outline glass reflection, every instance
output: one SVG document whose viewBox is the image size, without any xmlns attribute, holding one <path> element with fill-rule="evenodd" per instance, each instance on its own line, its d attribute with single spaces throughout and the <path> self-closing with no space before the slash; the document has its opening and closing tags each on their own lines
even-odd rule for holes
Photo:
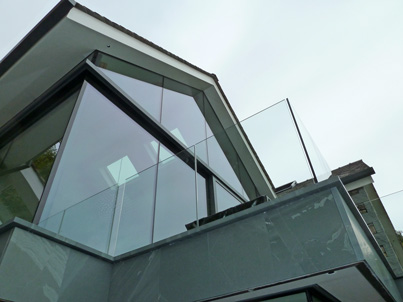
<svg viewBox="0 0 403 302">
<path fill-rule="evenodd" d="M 106 253 L 108 250 L 114 211 L 118 188 L 117 186 L 113 186 L 69 208 L 64 211 L 59 233 L 61 235 L 100 251 Z"/>
<path fill-rule="evenodd" d="M 193 97 L 170 90 L 164 88 L 163 95 L 162 117 L 161 121 L 162 125 L 166 127 L 181 143 L 188 147 L 192 146 L 206 139 L 205 122 L 204 118 Z M 201 159 L 207 161 L 207 157 L 205 153 L 205 149 L 200 148 L 198 154 Z"/>
<path fill-rule="evenodd" d="M 155 139 L 141 127 L 90 85 L 87 84 L 74 123 L 66 143 L 60 163 L 48 196 L 47 201 L 41 220 L 45 219 L 90 197 L 120 182 L 134 172 L 141 171 L 157 163 L 157 155 L 150 145 Z"/>
<path fill-rule="evenodd" d="M 221 148 L 215 136 L 211 137 L 207 139 L 208 158 L 208 162 L 211 168 L 218 173 L 218 175 L 233 187 L 238 193 L 242 194 L 243 188 L 239 180 L 227 158 L 225 154 Z"/>
<path fill-rule="evenodd" d="M 196 201 L 195 172 L 191 167 L 192 165 L 191 161 L 187 163 L 182 160 L 188 155 L 189 151 L 185 150 L 177 155 L 166 160 L 160 163 L 158 169 L 155 214 L 155 221 L 153 239 L 154 242 L 158 241 L 179 233 L 186 231 L 185 225 L 197 219 L 196 212 Z M 206 200 L 199 200 L 199 203 L 206 203 Z"/>
<path fill-rule="evenodd" d="M 67 139 L 62 147 L 63 153 L 51 186 L 41 220 L 40 225 L 59 234 L 96 249 L 114 255 L 118 255 L 187 230 L 185 225 L 195 220 L 199 216 L 207 216 L 206 181 L 201 175 L 195 175 L 194 148 L 175 155 L 93 87 L 87 83 L 84 89 L 77 113 Z M 162 160 L 159 164 L 158 157 Z"/>
<path fill-rule="evenodd" d="M 59 142 L 62 138 L 79 92 L 71 94 L 59 105 L 19 135 L 12 141 L 0 150 L 1 161 L 0 162 L 0 224 L 17 217 L 21 218 L 28 221 L 32 221 L 34 215 L 57 154 L 58 152 Z"/>
<path fill-rule="evenodd" d="M 116 242 L 116 246 L 115 255 L 119 255 L 143 246 L 152 243 L 152 234 L 154 210 L 155 191 L 155 187 L 157 168 L 157 164 L 145 170 L 138 174 L 136 174 L 126 180 L 124 188 L 124 194 L 121 211 Z"/>
<path fill-rule="evenodd" d="M 223 151 L 217 140 L 222 138 L 227 144 L 228 138 L 220 121 L 203 92 L 191 87 L 154 73 L 105 54 L 99 52 L 96 63 L 102 71 L 158 121 L 187 148 L 196 144 L 196 151 L 199 159 L 213 168 L 223 180 L 244 197 L 249 199 L 237 176 L 243 173 L 243 178 L 250 178 L 247 174 L 240 171 L 236 174 L 233 167 L 241 164 L 234 148 L 228 151 Z M 170 152 L 160 149 L 160 161 L 170 157 Z M 214 127 L 216 133 L 221 136 L 205 140 L 213 135 L 209 127 Z M 158 142 L 153 142 L 153 149 L 158 150 Z M 161 105 L 161 87 L 163 86 L 162 101 Z M 248 184 L 252 181 L 247 179 Z"/>
<path fill-rule="evenodd" d="M 217 208 L 217 212 L 219 212 L 238 205 L 240 204 L 240 201 L 236 198 L 221 185 L 217 182 L 215 184 L 216 198 Z"/>
<path fill-rule="evenodd" d="M 144 108 L 146 112 L 147 112 L 158 121 L 160 121 L 161 113 L 162 88 L 158 86 L 151 84 L 105 69 L 101 69 L 103 73 L 104 73 L 111 79 L 139 105 Z"/>
</svg>

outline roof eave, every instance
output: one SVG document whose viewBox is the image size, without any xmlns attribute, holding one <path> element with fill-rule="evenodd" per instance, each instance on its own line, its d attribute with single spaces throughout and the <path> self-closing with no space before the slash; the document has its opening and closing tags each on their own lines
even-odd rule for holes
<svg viewBox="0 0 403 302">
<path fill-rule="evenodd" d="M 62 0 L 29 32 L 25 36 L 0 62 L 0 78 L 19 60 L 44 36 L 59 22 L 63 19 L 76 4 L 76 2 L 72 0 Z"/>
</svg>

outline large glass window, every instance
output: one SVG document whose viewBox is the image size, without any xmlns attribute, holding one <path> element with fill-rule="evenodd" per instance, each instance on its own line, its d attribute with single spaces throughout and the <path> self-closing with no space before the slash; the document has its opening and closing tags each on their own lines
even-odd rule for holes
<svg viewBox="0 0 403 302">
<path fill-rule="evenodd" d="M 188 165 L 182 160 L 182 155 L 178 153 L 175 157 L 166 159 L 159 164 L 156 197 L 155 222 L 154 231 L 154 241 L 158 241 L 179 233 L 186 231 L 185 225 L 194 221 L 197 219 L 197 213 L 196 184 L 200 184 L 199 191 L 206 191 L 204 178 L 197 174 L 198 182 L 195 181 L 195 171 L 190 169 Z M 206 199 L 197 201 L 206 205 Z M 200 215 L 205 216 L 207 212 L 201 211 Z M 184 152 L 188 152 L 186 149 Z"/>
<path fill-rule="evenodd" d="M 157 169 L 157 165 L 155 165 L 127 179 L 125 185 L 124 195 L 121 207 L 120 216 L 117 233 L 115 254 L 118 255 L 152 243 L 154 210 L 155 192 Z"/>
<path fill-rule="evenodd" d="M 162 91 L 162 87 L 132 78 L 128 76 L 117 73 L 106 69 L 102 69 L 103 74 L 104 73 L 111 79 L 126 93 L 139 105 L 154 118 L 159 122 L 161 118 L 161 107 Z"/>
<path fill-rule="evenodd" d="M 239 199 L 238 199 L 225 188 L 220 184 L 217 181 L 215 184 L 216 197 L 217 205 L 217 211 L 219 212 L 235 206 L 239 205 L 240 203 Z"/>
<path fill-rule="evenodd" d="M 0 224 L 5 222 L 15 217 L 19 217 L 28 221 L 32 221 L 40 199 L 54 162 L 69 119 L 79 92 L 72 94 L 58 106 L 17 136 L 10 142 L 0 150 Z"/>
<path fill-rule="evenodd" d="M 42 213 L 40 225 L 69 238 L 101 251 L 117 255 L 185 231 L 185 225 L 197 219 L 198 214 L 202 217 L 207 216 L 205 179 L 197 174 L 191 151 L 185 150 L 180 154 L 174 155 L 155 138 L 93 87 L 86 82 L 68 137 L 61 146 L 62 155 L 48 193 L 45 206 Z"/>
<path fill-rule="evenodd" d="M 102 72 L 112 80 L 131 97 L 133 101 L 151 115 L 167 129 L 169 133 L 182 143 L 186 148 L 195 145 L 197 157 L 210 167 L 218 177 L 222 178 L 224 183 L 241 196 L 248 198 L 238 176 L 245 173 L 244 177 L 248 177 L 244 170 L 240 169 L 241 163 L 235 149 L 230 142 L 226 133 L 209 103 L 203 92 L 154 73 L 103 54 L 98 54 L 97 59 Z M 222 145 L 226 145 L 226 150 L 223 150 Z M 208 115 L 209 123 L 205 120 Z M 214 134 L 210 127 L 214 127 Z"/>
<path fill-rule="evenodd" d="M 83 94 L 79 107 L 66 143 L 64 147 L 63 154 L 59 166 L 48 195 L 47 202 L 42 215 L 42 220 L 66 209 L 119 184 L 120 174 L 126 178 L 157 163 L 157 154 L 151 146 L 151 142 L 156 140 L 152 136 L 107 99 L 92 86 L 87 85 Z"/>
</svg>

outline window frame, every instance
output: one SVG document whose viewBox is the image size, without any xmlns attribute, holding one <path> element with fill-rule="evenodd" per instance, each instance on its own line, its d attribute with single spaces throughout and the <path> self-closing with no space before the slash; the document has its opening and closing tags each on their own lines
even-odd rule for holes
<svg viewBox="0 0 403 302">
<path fill-rule="evenodd" d="M 368 211 L 366 207 L 364 202 L 356 204 L 356 206 L 360 213 L 363 214 L 368 213 Z"/>
<path fill-rule="evenodd" d="M 368 224 L 367 222 L 367 225 L 372 235 L 374 235 L 378 233 L 378 232 L 373 222 L 369 222 Z"/>
</svg>

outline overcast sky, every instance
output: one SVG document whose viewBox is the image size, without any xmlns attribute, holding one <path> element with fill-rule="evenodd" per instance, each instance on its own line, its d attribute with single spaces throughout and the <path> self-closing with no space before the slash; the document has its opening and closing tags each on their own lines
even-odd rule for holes
<svg viewBox="0 0 403 302">
<path fill-rule="evenodd" d="M 176 0 L 144 1 L 122 0 L 81 0 L 80 3 L 101 14 L 201 68 L 217 75 L 224 90 L 236 113 L 241 120 L 283 99 L 288 98 L 332 169 L 342 166 L 360 159 L 376 170 L 375 185 L 380 197 L 403 189 L 403 141 L 402 137 L 403 127 L 403 0 L 330 1 L 244 0 Z M 33 26 L 57 1 L 41 0 L 0 0 L 0 20 L 11 26 L 0 26 L 0 33 L 3 43 L 0 47 L 0 57 L 22 37 L 21 33 Z M 396 229 L 403 230 L 403 193 L 385 199 L 384 204 L 389 213 Z M 21 7 L 31 16 L 24 17 Z"/>
</svg>

